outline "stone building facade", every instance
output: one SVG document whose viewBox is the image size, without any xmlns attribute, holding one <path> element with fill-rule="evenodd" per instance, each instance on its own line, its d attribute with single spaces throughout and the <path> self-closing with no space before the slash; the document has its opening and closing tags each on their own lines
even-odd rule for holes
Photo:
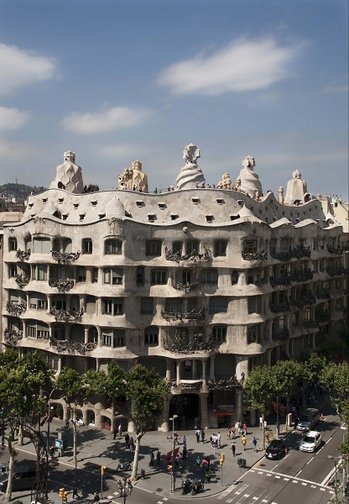
<svg viewBox="0 0 349 504">
<path fill-rule="evenodd" d="M 58 372 L 65 366 L 84 372 L 90 369 L 105 369 L 112 360 L 126 369 L 138 362 L 155 369 L 171 383 L 171 392 L 164 405 L 163 413 L 153 426 L 168 431 L 168 419 L 174 413 L 180 416 L 182 426 L 217 427 L 241 417 L 245 409 L 243 389 L 244 380 L 253 365 L 271 364 L 280 359 L 294 359 L 317 347 L 345 324 L 345 310 L 343 257 L 339 245 L 342 228 L 337 222 L 326 220 L 320 201 L 306 193 L 301 201 L 297 187 L 297 202 L 284 204 L 280 190 L 277 200 L 271 192 L 263 195 L 261 182 L 254 171 L 254 158 L 247 157 L 236 183 L 226 173 L 216 188 L 208 187 L 197 163 L 200 150 L 190 144 L 184 151 L 185 164 L 176 180 L 176 187 L 157 194 L 144 192 L 148 182 L 139 162 L 134 166 L 138 173 L 124 172 L 119 190 L 82 193 L 82 171 L 75 163 L 75 153 L 65 153 L 64 163 L 58 167 L 56 180 L 46 192 L 30 197 L 22 221 L 3 227 L 3 347 L 14 346 L 24 353 L 35 349 L 44 353 L 53 369 Z M 100 403 L 83 405 L 81 414 L 85 423 L 113 424 L 117 421 L 110 410 Z M 287 188 L 288 200 L 292 200 L 292 184 Z M 126 178 L 133 181 L 133 190 L 128 190 Z"/>
</svg>

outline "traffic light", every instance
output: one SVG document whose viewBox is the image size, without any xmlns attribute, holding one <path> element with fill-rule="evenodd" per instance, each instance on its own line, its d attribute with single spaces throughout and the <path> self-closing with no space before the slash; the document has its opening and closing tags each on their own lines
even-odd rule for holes
<svg viewBox="0 0 349 504">
<path fill-rule="evenodd" d="M 220 465 L 223 465 L 225 460 L 225 456 L 224 453 L 221 453 L 220 458 Z"/>
<path fill-rule="evenodd" d="M 105 466 L 101 466 L 100 469 L 101 475 L 105 475 L 104 474 L 107 469 L 107 467 Z"/>
</svg>

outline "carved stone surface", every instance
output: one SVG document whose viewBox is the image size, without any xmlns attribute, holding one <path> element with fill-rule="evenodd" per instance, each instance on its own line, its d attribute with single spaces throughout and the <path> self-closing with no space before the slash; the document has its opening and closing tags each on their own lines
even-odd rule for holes
<svg viewBox="0 0 349 504">
<path fill-rule="evenodd" d="M 176 189 L 200 188 L 205 187 L 206 182 L 203 174 L 197 163 L 197 160 L 200 156 L 200 150 L 195 144 L 189 144 L 184 147 L 183 154 L 183 158 L 186 162 L 185 166 L 181 170 L 177 177 L 176 182 Z"/>
<path fill-rule="evenodd" d="M 122 173 L 118 178 L 118 189 L 125 190 L 132 190 L 142 192 L 148 192 L 148 178 L 146 174 L 142 170 L 142 163 L 137 160 L 132 163 L 131 167 L 124 169 Z"/>
<path fill-rule="evenodd" d="M 229 172 L 225 172 L 222 176 L 221 180 L 218 182 L 217 187 L 219 189 L 231 190 L 233 187 L 233 185 L 229 174 L 227 173 Z"/>
<path fill-rule="evenodd" d="M 254 172 L 255 162 L 255 158 L 249 155 L 245 157 L 242 163 L 243 168 L 241 170 L 238 179 L 240 181 L 239 186 L 239 190 L 247 194 L 251 197 L 255 197 L 257 192 L 259 195 L 263 195 L 262 185 L 257 174 Z"/>
<path fill-rule="evenodd" d="M 67 292 L 73 288 L 74 286 L 74 280 L 70 279 L 62 279 L 50 278 L 48 283 L 50 287 L 57 288 L 58 291 L 63 293 Z"/>
<path fill-rule="evenodd" d="M 82 194 L 84 191 L 84 187 L 82 175 L 81 167 L 75 164 L 75 153 L 70 151 L 64 152 L 64 160 L 63 164 L 57 166 L 56 171 L 56 177 L 54 181 L 50 184 L 50 189 L 63 189 L 72 193 Z"/>
<path fill-rule="evenodd" d="M 66 265 L 70 264 L 75 261 L 79 258 L 81 253 L 80 251 L 76 252 L 64 253 L 52 250 L 51 253 L 53 260 L 54 260 L 61 264 L 66 264 Z"/>
<path fill-rule="evenodd" d="M 307 192 L 307 187 L 306 182 L 301 179 L 301 174 L 299 170 L 295 170 L 292 174 L 292 179 L 288 181 L 286 191 L 285 199 L 285 203 L 294 205 L 298 203 L 299 204 L 304 202 L 304 197 Z"/>
</svg>

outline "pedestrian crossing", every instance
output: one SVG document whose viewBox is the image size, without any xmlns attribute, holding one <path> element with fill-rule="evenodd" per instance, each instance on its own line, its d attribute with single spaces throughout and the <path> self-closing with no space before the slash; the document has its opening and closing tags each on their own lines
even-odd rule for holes
<svg viewBox="0 0 349 504">
<path fill-rule="evenodd" d="M 256 479 L 253 485 L 243 481 L 236 482 L 231 485 L 218 496 L 216 500 L 230 504 L 282 504 L 282 502 L 277 500 L 276 493 L 274 493 L 276 501 L 274 500 L 269 491 L 271 487 L 267 482 L 271 479 L 281 483 L 285 482 L 300 487 L 308 488 L 313 491 L 317 491 L 324 495 L 325 491 L 329 494 L 329 498 L 334 495 L 334 491 L 323 485 L 295 477 L 291 477 L 283 474 L 277 473 L 262 469 L 250 469 L 249 474 L 253 477 L 253 473 L 257 476 L 261 477 L 261 481 L 259 486 L 256 485 Z"/>
</svg>

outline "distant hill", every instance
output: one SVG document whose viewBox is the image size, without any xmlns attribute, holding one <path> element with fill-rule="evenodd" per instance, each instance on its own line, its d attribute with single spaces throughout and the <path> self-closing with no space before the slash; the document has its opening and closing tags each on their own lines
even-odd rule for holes
<svg viewBox="0 0 349 504">
<path fill-rule="evenodd" d="M 0 198 L 5 200 L 10 199 L 14 197 L 17 204 L 23 204 L 24 202 L 30 194 L 38 194 L 47 190 L 47 188 L 40 186 L 30 186 L 22 184 L 10 183 L 6 183 L 8 184 L 0 185 Z"/>
</svg>

